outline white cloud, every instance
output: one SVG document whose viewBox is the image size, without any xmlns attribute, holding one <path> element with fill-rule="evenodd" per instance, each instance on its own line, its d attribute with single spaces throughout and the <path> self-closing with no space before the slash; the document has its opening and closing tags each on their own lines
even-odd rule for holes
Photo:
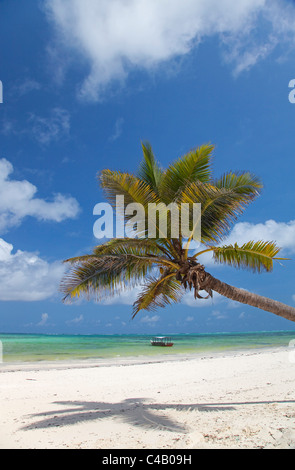
<svg viewBox="0 0 295 470">
<path fill-rule="evenodd" d="M 41 321 L 36 325 L 38 326 L 45 326 L 48 320 L 49 316 L 47 313 L 43 313 L 41 317 Z"/>
<path fill-rule="evenodd" d="M 105 305 L 121 304 L 128 305 L 133 305 L 142 289 L 142 286 L 136 285 L 138 286 L 135 286 L 131 289 L 127 288 L 123 291 L 111 297 L 111 296 L 105 299 L 101 302 Z"/>
<path fill-rule="evenodd" d="M 80 323 L 84 321 L 84 317 L 82 313 L 81 315 L 80 315 L 77 317 L 76 317 L 73 319 L 66 322 L 68 324 L 75 324 Z"/>
<path fill-rule="evenodd" d="M 13 94 L 16 95 L 22 96 L 27 94 L 33 91 L 37 91 L 41 89 L 41 84 L 35 80 L 33 79 L 27 78 L 23 80 L 18 82 L 13 88 Z"/>
<path fill-rule="evenodd" d="M 72 62 L 75 55 L 87 65 L 89 72 L 80 88 L 80 96 L 92 100 L 100 99 L 107 86 L 114 81 L 123 81 L 132 69 L 139 68 L 149 70 L 174 58 L 182 56 L 188 53 L 208 36 L 219 36 L 226 59 L 233 64 L 236 73 L 249 68 L 268 55 L 279 41 L 295 41 L 294 21 L 295 15 L 293 5 L 277 0 L 127 0 L 46 0 L 47 16 L 54 26 L 56 34 L 56 51 L 64 49 L 73 53 L 68 55 Z M 54 61 L 59 63 L 59 75 L 63 76 L 60 70 L 60 61 Z M 51 55 L 54 46 L 50 45 Z"/>
<path fill-rule="evenodd" d="M 6 119 L 7 120 L 3 121 L 2 122 L 1 134 L 6 135 L 10 135 L 8 134 L 14 133 L 14 124 L 13 122 Z"/>
<path fill-rule="evenodd" d="M 0 300 L 5 301 L 40 301 L 51 297 L 57 293 L 60 281 L 65 269 L 63 265 L 59 262 L 49 263 L 45 260 L 39 257 L 38 254 L 19 250 L 13 254 L 13 245 L 0 238 Z"/>
<path fill-rule="evenodd" d="M 294 253 L 295 251 L 295 219 L 288 222 L 277 222 L 274 220 L 268 220 L 264 223 L 253 224 L 247 222 L 237 223 L 227 239 L 223 244 L 231 244 L 237 242 L 239 245 L 251 240 L 258 241 L 258 240 L 273 241 L 283 250 L 287 252 Z"/>
<path fill-rule="evenodd" d="M 243 244 L 249 241 L 257 241 L 262 240 L 275 242 L 281 250 L 278 256 L 284 257 L 288 257 L 290 254 L 295 253 L 295 219 L 288 222 L 278 222 L 270 219 L 263 223 L 254 224 L 247 222 L 243 222 L 235 224 L 228 237 L 219 244 L 223 245 L 227 245 L 236 243 L 241 246 Z M 217 267 L 223 265 L 215 264 L 211 252 L 198 256 L 198 261 L 208 267 L 213 265 Z M 204 250 L 206 247 L 199 244 L 194 246 L 194 253 Z"/>
<path fill-rule="evenodd" d="M 122 134 L 124 119 L 120 117 L 116 120 L 113 134 L 110 136 L 109 140 L 112 142 L 116 141 L 121 135 Z"/>
<path fill-rule="evenodd" d="M 32 113 L 29 118 L 28 123 L 30 127 L 26 132 L 31 134 L 40 144 L 46 145 L 53 141 L 56 141 L 63 137 L 68 135 L 70 130 L 70 117 L 69 113 L 65 110 L 61 108 L 54 108 L 51 112 L 49 116 L 43 117 L 36 115 Z"/>
<path fill-rule="evenodd" d="M 190 322 L 194 321 L 194 317 L 190 316 L 188 316 L 185 320 L 186 322 Z"/>
<path fill-rule="evenodd" d="M 217 320 L 222 320 L 228 318 L 224 313 L 222 313 L 218 310 L 214 310 L 211 315 Z"/>
<path fill-rule="evenodd" d="M 151 317 L 147 315 L 140 319 L 142 320 L 139 320 L 143 323 L 155 323 L 159 321 L 160 320 L 160 316 L 156 315 L 155 315 Z"/>
<path fill-rule="evenodd" d="M 257 2 L 256 6 L 254 5 L 245 22 L 238 34 L 234 31 L 226 31 L 222 34 L 223 54 L 225 61 L 232 64 L 234 68 L 234 74 L 237 75 L 244 71 L 248 70 L 258 62 L 264 59 L 272 53 L 278 45 L 285 44 L 285 50 L 289 46 L 293 47 L 295 40 L 295 10 L 293 4 L 279 0 L 266 0 L 263 2 Z"/>
<path fill-rule="evenodd" d="M 36 141 L 43 146 L 49 145 L 51 142 L 55 142 L 68 137 L 70 133 L 70 115 L 68 111 L 62 108 L 56 107 L 49 112 L 47 116 L 40 116 L 34 113 L 30 113 L 26 121 L 26 125 L 22 128 L 19 127 L 16 121 L 3 120 L 0 132 L 5 135 L 13 135 L 17 136 L 22 135 L 28 136 Z M 32 82 L 26 82 L 19 88 L 21 89 L 16 88 L 18 94 L 22 94 L 29 93 L 33 88 L 38 86 Z"/>
<path fill-rule="evenodd" d="M 273 50 L 277 44 L 276 38 L 269 38 L 267 43 L 260 45 L 255 44 L 250 46 L 250 44 L 246 49 L 242 44 L 242 40 L 238 41 L 236 37 L 234 39 L 228 40 L 227 39 L 229 52 L 224 53 L 225 61 L 234 63 L 234 75 L 236 76 L 240 74 L 241 72 L 246 71 L 253 67 L 258 61 L 262 60 L 268 56 Z"/>
<path fill-rule="evenodd" d="M 0 161 L 0 233 L 6 231 L 11 227 L 19 225 L 23 219 L 27 216 L 35 217 L 39 220 L 60 222 L 65 219 L 70 218 L 75 218 L 79 211 L 79 205 L 76 199 L 59 194 L 55 194 L 52 202 L 35 197 L 37 189 L 33 184 L 25 180 L 20 181 L 11 179 L 10 175 L 13 171 L 13 165 L 3 157 Z"/>
<path fill-rule="evenodd" d="M 190 307 L 197 307 L 201 308 L 206 307 L 213 307 L 217 304 L 224 301 L 225 297 L 221 295 L 216 292 L 213 292 L 213 298 L 204 299 L 195 299 L 194 296 L 194 292 L 192 291 L 186 291 L 182 299 L 182 303 Z M 204 291 L 199 292 L 202 297 L 207 297 L 208 293 Z"/>
</svg>

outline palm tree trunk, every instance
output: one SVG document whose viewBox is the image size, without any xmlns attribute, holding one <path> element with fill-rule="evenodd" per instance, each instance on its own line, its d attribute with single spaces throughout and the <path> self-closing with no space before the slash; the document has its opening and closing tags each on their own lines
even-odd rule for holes
<svg viewBox="0 0 295 470">
<path fill-rule="evenodd" d="M 232 300 L 249 305 L 256 307 L 263 310 L 267 311 L 291 321 L 295 322 L 295 308 L 269 298 L 258 295 L 229 285 L 215 278 L 207 272 L 206 275 L 206 286 L 210 287 L 214 291 Z"/>
</svg>

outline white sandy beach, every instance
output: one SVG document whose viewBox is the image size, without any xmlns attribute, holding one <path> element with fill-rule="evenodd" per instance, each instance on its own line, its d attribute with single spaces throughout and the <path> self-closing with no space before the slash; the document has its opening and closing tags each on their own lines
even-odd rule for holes
<svg viewBox="0 0 295 470">
<path fill-rule="evenodd" d="M 295 364 L 289 348 L 280 349 L 244 351 L 240 353 L 205 356 L 164 358 L 155 362 L 145 359 L 97 362 L 12 365 L 0 364 L 0 403 L 1 411 L 0 434 L 0 448 L 27 449 L 46 448 L 139 449 L 260 448 L 295 448 Z"/>
</svg>

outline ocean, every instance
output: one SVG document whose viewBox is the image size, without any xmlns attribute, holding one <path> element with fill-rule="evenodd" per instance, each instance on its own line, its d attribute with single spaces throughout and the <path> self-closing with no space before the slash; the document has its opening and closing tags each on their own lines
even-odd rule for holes
<svg viewBox="0 0 295 470">
<path fill-rule="evenodd" d="M 277 331 L 271 332 L 224 333 L 212 334 L 193 334 L 171 335 L 174 346 L 167 348 L 151 346 L 150 342 L 151 336 L 143 335 L 48 335 L 26 334 L 0 334 L 0 342 L 2 343 L 3 363 L 16 363 L 44 361 L 57 361 L 119 358 L 156 356 L 157 355 L 179 355 L 204 354 L 240 351 L 261 348 L 288 347 L 290 342 L 295 340 L 295 331 Z"/>
</svg>

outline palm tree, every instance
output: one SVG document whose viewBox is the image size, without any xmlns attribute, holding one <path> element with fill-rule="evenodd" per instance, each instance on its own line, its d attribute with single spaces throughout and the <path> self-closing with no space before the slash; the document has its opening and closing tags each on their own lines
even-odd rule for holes
<svg viewBox="0 0 295 470">
<path fill-rule="evenodd" d="M 250 241 L 241 245 L 221 245 L 236 219 L 260 193 L 262 185 L 258 178 L 248 172 L 236 173 L 230 172 L 217 179 L 212 176 L 212 145 L 203 145 L 191 151 L 173 163 L 165 171 L 160 167 L 155 158 L 150 143 L 143 143 L 142 147 L 143 151 L 143 158 L 137 175 L 107 169 L 98 173 L 98 179 L 110 204 L 115 208 L 116 196 L 123 195 L 125 205 L 136 202 L 141 204 L 145 210 L 145 218 L 149 203 L 179 204 L 184 203 L 201 203 L 201 235 L 202 249 L 194 254 L 190 248 L 192 234 L 185 241 L 181 233 L 178 238 L 160 236 L 158 226 L 155 238 L 148 238 L 146 231 L 141 238 L 116 238 L 95 247 L 92 254 L 72 258 L 65 261 L 71 265 L 61 284 L 61 288 L 65 295 L 64 301 L 79 297 L 81 294 L 101 300 L 105 296 L 115 295 L 126 288 L 143 283 L 141 291 L 133 305 L 133 317 L 141 310 L 153 310 L 179 301 L 187 289 L 193 289 L 195 298 L 200 299 L 204 298 L 199 291 L 206 291 L 206 298 L 212 296 L 214 291 L 230 299 L 268 311 L 295 322 L 295 308 L 282 303 L 229 285 L 213 277 L 197 259 L 206 252 L 211 252 L 216 263 L 221 263 L 238 268 L 250 269 L 254 272 L 272 271 L 274 260 L 284 259 L 277 257 L 280 250 L 273 241 Z"/>
</svg>

